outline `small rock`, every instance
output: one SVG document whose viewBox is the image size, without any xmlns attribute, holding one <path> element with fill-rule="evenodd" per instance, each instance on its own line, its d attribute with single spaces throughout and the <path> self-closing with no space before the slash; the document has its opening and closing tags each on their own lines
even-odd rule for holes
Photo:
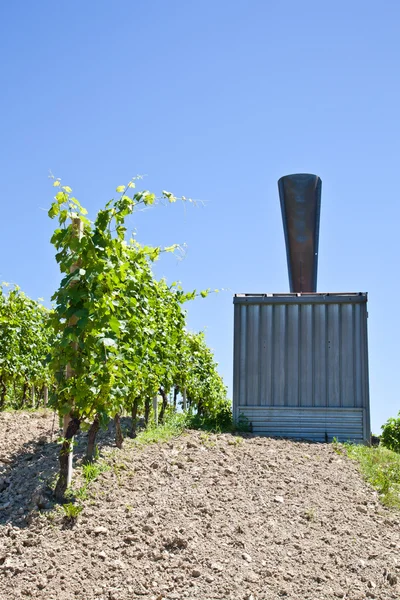
<svg viewBox="0 0 400 600">
<path fill-rule="evenodd" d="M 152 556 L 154 561 L 159 561 L 163 560 L 164 557 L 162 553 L 156 552 L 154 552 Z"/>
<path fill-rule="evenodd" d="M 144 525 L 143 529 L 146 533 L 147 532 L 151 534 L 154 534 L 155 530 L 153 529 L 155 528 L 150 525 Z"/>
<path fill-rule="evenodd" d="M 201 573 L 201 571 L 197 569 L 193 569 L 191 575 L 192 573 L 192 577 L 196 577 L 194 578 L 200 577 Z"/>
<path fill-rule="evenodd" d="M 288 571 L 287 570 L 286 575 L 289 579 L 293 579 L 295 575 L 292 571 Z M 317 576 L 316 579 L 317 582 L 320 583 L 325 581 L 325 578 L 320 576 Z"/>
<path fill-rule="evenodd" d="M 242 555 L 241 555 L 244 560 L 250 563 L 251 561 L 252 563 L 252 557 L 247 553 L 242 553 Z"/>
<path fill-rule="evenodd" d="M 284 503 L 284 498 L 281 496 L 276 496 L 275 498 L 274 496 L 274 501 L 278 503 Z"/>
<path fill-rule="evenodd" d="M 175 539 L 165 541 L 164 543 L 164 547 L 171 549 L 183 549 L 187 548 L 188 544 L 188 543 L 184 538 L 178 537 L 173 538 Z"/>
<path fill-rule="evenodd" d="M 198 448 L 198 445 L 195 443 L 191 441 L 188 441 L 187 444 L 187 448 L 196 449 Z"/>
<path fill-rule="evenodd" d="M 40 590 L 45 589 L 48 583 L 46 579 L 40 579 L 37 584 L 38 589 Z"/>
<path fill-rule="evenodd" d="M 32 497 L 32 503 L 40 509 L 45 508 L 48 503 L 48 498 L 41 492 L 36 492 Z"/>
<path fill-rule="evenodd" d="M 102 551 L 98 553 L 98 557 L 105 560 L 107 557 L 106 553 L 103 551 Z"/>
<path fill-rule="evenodd" d="M 231 467 L 227 467 L 226 469 L 225 467 L 224 473 L 227 475 L 232 475 L 236 474 L 236 470 L 235 469 Z"/>
<path fill-rule="evenodd" d="M 221 572 L 225 569 L 224 568 L 220 563 L 214 563 L 211 565 L 211 569 L 217 571 Z"/>
<path fill-rule="evenodd" d="M 370 580 L 371 581 L 368 581 L 367 585 L 368 587 L 373 589 L 374 588 L 376 587 L 376 583 L 374 581 Z"/>
<path fill-rule="evenodd" d="M 357 505 L 356 508 L 357 511 L 362 514 L 368 514 L 368 510 L 366 506 L 362 505 Z"/>
<path fill-rule="evenodd" d="M 29 538 L 22 540 L 22 545 L 26 547 L 33 547 L 38 545 L 39 544 L 39 540 L 32 537 L 30 538 Z"/>
<path fill-rule="evenodd" d="M 135 543 L 140 541 L 138 537 L 131 535 L 127 535 L 129 536 L 125 536 L 124 541 L 125 543 L 130 544 Z"/>
<path fill-rule="evenodd" d="M 214 580 L 214 579 L 211 575 L 207 575 L 205 578 L 208 583 L 212 583 Z"/>
<path fill-rule="evenodd" d="M 102 534 L 107 535 L 109 532 L 108 528 L 107 528 L 103 526 L 98 526 L 94 528 L 93 532 L 97 535 Z"/>
<path fill-rule="evenodd" d="M 250 583 L 257 583 L 259 579 L 258 575 L 252 571 L 250 571 L 246 574 L 245 579 L 246 581 Z"/>
</svg>

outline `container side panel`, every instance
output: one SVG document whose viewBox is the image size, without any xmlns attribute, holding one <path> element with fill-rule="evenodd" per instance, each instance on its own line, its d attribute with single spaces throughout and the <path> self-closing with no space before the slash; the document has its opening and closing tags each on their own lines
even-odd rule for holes
<svg viewBox="0 0 400 600">
<path fill-rule="evenodd" d="M 367 308 L 365 304 L 361 311 L 361 344 L 362 368 L 361 372 L 362 376 L 362 406 L 368 408 L 368 413 L 367 417 L 369 420 L 369 385 L 368 362 L 368 350 L 367 327 Z"/>
<path fill-rule="evenodd" d="M 240 401 L 241 405 L 247 405 L 246 388 L 247 373 L 246 370 L 247 362 L 246 358 L 247 350 L 247 305 L 240 305 L 240 361 L 239 365 L 240 377 L 239 375 L 240 383 L 240 389 L 239 393 Z"/>
<path fill-rule="evenodd" d="M 354 379 L 355 401 L 355 406 L 359 407 L 363 407 L 363 386 L 362 363 L 363 359 L 361 325 L 361 318 L 363 305 L 354 305 Z"/>
<path fill-rule="evenodd" d="M 364 409 L 352 409 L 338 408 L 332 409 L 312 407 L 308 408 L 302 407 L 293 408 L 283 407 L 255 407 L 248 406 L 240 408 L 251 424 L 254 434 L 312 440 L 322 442 L 330 442 L 335 438 L 342 442 L 351 441 L 359 443 L 363 443 Z"/>
<path fill-rule="evenodd" d="M 300 308 L 300 405 L 304 407 L 312 406 L 313 394 L 313 334 L 312 327 L 313 323 L 312 314 L 312 305 L 302 305 Z"/>
<path fill-rule="evenodd" d="M 285 392 L 285 365 L 286 329 L 286 308 L 283 304 L 274 306 L 273 329 L 273 380 L 272 384 L 273 390 L 273 406 L 284 406 Z"/>
<path fill-rule="evenodd" d="M 363 400 L 364 422 L 364 442 L 370 445 L 371 439 L 370 405 L 369 388 L 369 373 L 368 350 L 368 316 L 367 305 L 365 304 L 362 310 L 364 326 L 364 345 L 363 349 L 364 363 L 364 396 Z"/>
<path fill-rule="evenodd" d="M 240 358 L 241 344 L 240 346 L 241 339 L 240 335 L 241 321 L 241 305 L 234 305 L 234 350 L 233 373 L 233 416 L 236 421 L 239 415 L 237 409 L 240 403 L 239 390 L 240 392 Z"/>
<path fill-rule="evenodd" d="M 261 343 L 260 366 L 260 385 L 261 405 L 272 405 L 272 341 L 273 319 L 272 315 L 273 307 L 270 305 L 261 305 L 260 321 Z"/>
<path fill-rule="evenodd" d="M 340 329 L 339 324 L 339 305 L 327 305 L 327 362 L 328 392 L 328 407 L 340 407 L 340 358 L 339 354 L 340 350 L 340 344 L 339 333 Z"/>
<path fill-rule="evenodd" d="M 344 407 L 352 407 L 356 406 L 355 400 L 354 379 L 354 346 L 353 325 L 354 321 L 353 312 L 354 307 L 350 304 L 343 304 L 341 308 L 341 378 L 340 382 L 341 388 L 341 405 Z"/>
<path fill-rule="evenodd" d="M 314 391 L 313 406 L 318 406 L 323 407 L 327 406 L 327 382 L 326 369 L 327 361 L 326 316 L 327 312 L 326 305 L 314 305 Z"/>
<path fill-rule="evenodd" d="M 288 303 L 285 296 L 280 304 L 277 297 L 262 296 L 259 302 L 235 302 L 234 325 L 234 380 L 233 401 L 234 417 L 244 413 L 252 423 L 253 431 L 261 435 L 272 435 L 325 441 L 334 437 L 344 441 L 349 440 L 368 443 L 370 434 L 367 321 L 366 295 L 336 295 L 339 299 L 336 303 L 332 301 L 333 297 L 318 296 L 318 300 L 310 295 L 312 301 L 307 304 L 305 295 Z"/>
<path fill-rule="evenodd" d="M 259 393 L 259 317 L 260 305 L 251 305 L 247 307 L 247 338 L 246 342 L 247 352 L 247 363 L 246 367 L 247 381 L 247 404 L 256 405 L 260 404 Z"/>
<path fill-rule="evenodd" d="M 297 305 L 287 305 L 287 338 L 286 357 L 287 371 L 286 375 L 287 379 L 286 394 L 286 405 L 295 407 L 299 405 L 299 321 L 299 315 L 300 307 Z"/>
</svg>

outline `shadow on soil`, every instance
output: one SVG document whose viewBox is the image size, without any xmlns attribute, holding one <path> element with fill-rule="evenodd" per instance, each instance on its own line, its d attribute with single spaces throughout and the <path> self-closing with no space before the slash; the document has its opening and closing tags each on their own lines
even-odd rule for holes
<svg viewBox="0 0 400 600">
<path fill-rule="evenodd" d="M 0 526 L 6 524 L 20 528 L 27 527 L 39 513 L 45 513 L 52 510 L 56 503 L 53 497 L 53 490 L 59 467 L 58 459 L 60 447 L 56 439 L 61 435 L 61 431 L 57 427 L 52 434 L 44 435 L 37 441 L 29 441 L 22 446 L 18 452 L 9 457 L 0 457 Z M 87 437 L 87 432 L 81 432 L 75 437 L 74 456 L 74 467 L 80 465 L 86 453 Z M 115 447 L 115 427 L 111 421 L 107 429 L 99 431 L 98 435 L 97 444 L 99 451 L 103 446 Z M 121 426 L 125 436 L 130 426 L 130 418 L 121 418 Z"/>
</svg>

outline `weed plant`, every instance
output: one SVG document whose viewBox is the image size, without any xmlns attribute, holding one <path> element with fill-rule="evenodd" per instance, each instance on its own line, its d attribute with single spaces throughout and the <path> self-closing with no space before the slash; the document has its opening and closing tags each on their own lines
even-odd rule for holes
<svg viewBox="0 0 400 600">
<path fill-rule="evenodd" d="M 97 463 L 89 463 L 83 464 L 82 468 L 82 472 L 85 480 L 87 484 L 97 479 L 101 472 L 105 471 L 109 467 L 104 463 L 95 462 Z"/>
<path fill-rule="evenodd" d="M 71 502 L 62 505 L 62 508 L 64 512 L 65 516 L 66 519 L 70 521 L 76 521 L 80 513 L 81 513 L 83 509 L 84 508 L 80 505 L 75 504 Z"/>
</svg>

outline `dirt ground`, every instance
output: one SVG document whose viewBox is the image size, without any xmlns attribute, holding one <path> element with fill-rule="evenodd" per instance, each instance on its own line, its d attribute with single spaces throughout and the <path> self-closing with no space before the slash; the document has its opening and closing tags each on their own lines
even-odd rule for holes
<svg viewBox="0 0 400 600">
<path fill-rule="evenodd" d="M 52 436 L 53 415 L 2 413 L 0 417 L 0 600 L 35 598 L 43 600 L 132 600 L 227 599 L 260 600 L 266 599 L 315 600 L 342 598 L 351 600 L 400 599 L 400 515 L 381 506 L 376 493 L 362 479 L 354 462 L 336 453 L 331 445 L 303 443 L 247 436 L 217 435 L 189 432 L 167 443 L 117 450 L 107 434 L 103 435 L 101 453 L 111 465 L 91 486 L 83 510 L 74 527 L 65 522 L 61 508 L 55 509 L 43 491 L 57 470 L 56 426 Z M 75 453 L 79 465 L 86 436 L 82 434 Z"/>
</svg>

